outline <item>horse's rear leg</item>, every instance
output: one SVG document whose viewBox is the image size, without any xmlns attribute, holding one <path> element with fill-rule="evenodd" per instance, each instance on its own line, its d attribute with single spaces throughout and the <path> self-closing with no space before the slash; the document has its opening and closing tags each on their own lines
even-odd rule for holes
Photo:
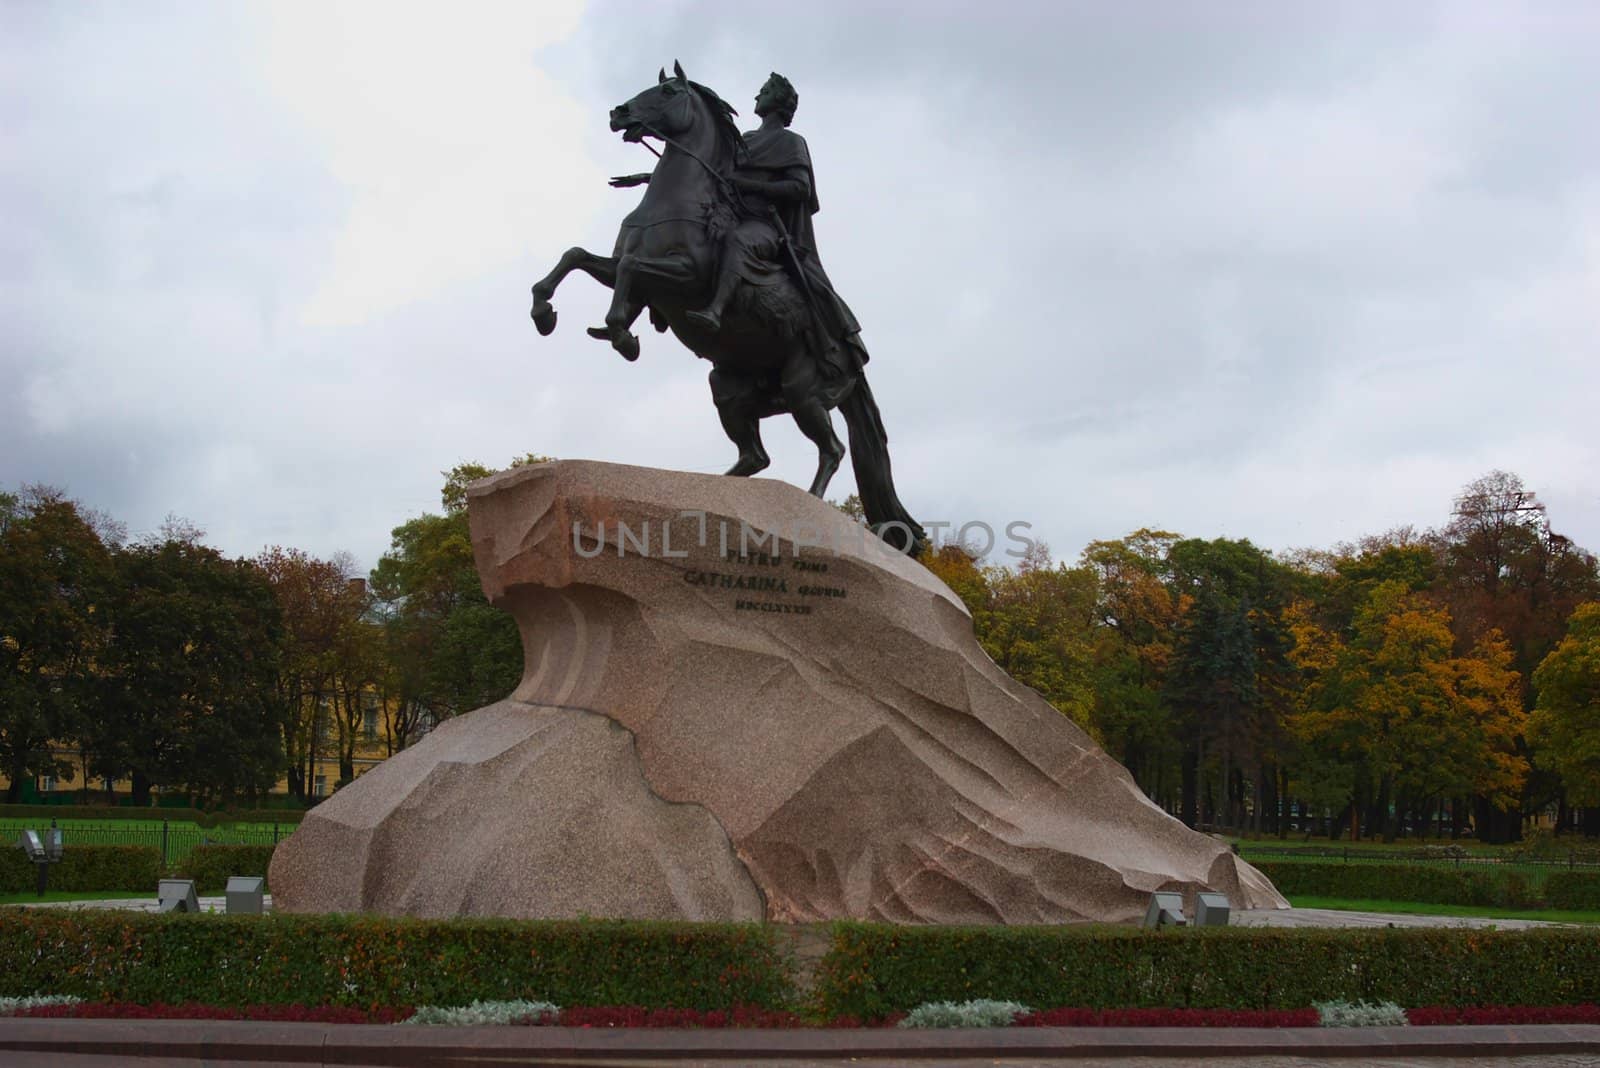
<svg viewBox="0 0 1600 1068">
<path fill-rule="evenodd" d="M 725 433 L 739 448 L 738 460 L 725 474 L 732 476 L 751 476 L 771 465 L 761 440 L 754 382 L 741 376 L 730 376 L 713 369 L 709 376 L 713 398 Z"/>
<path fill-rule="evenodd" d="M 573 269 L 582 270 L 610 289 L 615 287 L 618 261 L 614 258 L 597 256 L 580 247 L 572 247 L 564 253 L 553 270 L 532 287 L 532 306 L 530 314 L 540 335 L 549 335 L 556 326 L 557 315 L 550 302 L 557 287 Z"/>
<path fill-rule="evenodd" d="M 785 402 L 801 431 L 819 448 L 819 465 L 809 492 L 814 496 L 823 497 L 845 454 L 845 449 L 835 433 L 828 410 L 821 400 L 820 384 L 814 362 L 798 352 L 790 356 L 782 371 L 781 382 Z"/>
</svg>

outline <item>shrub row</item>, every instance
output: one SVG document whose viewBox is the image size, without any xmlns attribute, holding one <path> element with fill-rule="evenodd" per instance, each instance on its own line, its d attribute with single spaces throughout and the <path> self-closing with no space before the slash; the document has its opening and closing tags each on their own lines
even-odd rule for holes
<svg viewBox="0 0 1600 1068">
<path fill-rule="evenodd" d="M 297 809 L 253 809 L 206 812 L 190 808 L 137 807 L 127 806 L 38 805 L 0 805 L 0 819 L 83 820 L 105 821 L 120 820 L 190 822 L 206 828 L 239 824 L 278 824 L 288 826 L 298 825 L 306 811 Z"/>
<path fill-rule="evenodd" d="M 371 1010 L 348 1007 L 271 1004 L 244 1006 L 219 1006 L 193 1002 L 177 1004 L 160 1003 L 140 1004 L 124 1002 L 80 1002 L 75 1004 L 46 1006 L 18 1011 L 16 1016 L 42 1018 L 93 1019 L 222 1020 L 240 1020 L 282 1022 L 358 1024 L 377 1023 L 398 1023 L 410 1014 L 411 1009 L 383 1007 Z"/>
<path fill-rule="evenodd" d="M 223 892 L 229 876 L 266 876 L 275 847 L 270 845 L 222 845 L 208 844 L 194 847 L 180 868 L 181 877 L 195 880 L 197 892 L 202 894 Z"/>
<path fill-rule="evenodd" d="M 406 920 L 365 916 L 277 915 L 262 917 L 0 909 L 0 997 L 45 991 L 98 1001 L 167 1002 L 198 1001 L 227 1006 L 273 1003 L 366 1007 L 406 1005 L 463 1005 L 476 1000 L 541 999 L 564 1005 L 610 1005 L 729 1010 L 734 1007 L 785 1008 L 792 998 L 791 968 L 774 928 L 757 924 L 648 923 L 615 921 Z"/>
<path fill-rule="evenodd" d="M 1404 864 L 1280 862 L 1264 861 L 1254 863 L 1287 898 L 1304 895 L 1354 899 L 1402 900 L 1422 903 L 1521 908 L 1536 907 L 1541 903 L 1522 875 L 1514 871 L 1474 869 Z"/>
<path fill-rule="evenodd" d="M 89 893 L 148 889 L 152 896 L 163 873 L 161 851 L 153 846 L 103 845 L 72 845 L 64 851 L 62 860 L 50 866 L 48 885 L 51 890 Z M 179 868 L 178 877 L 195 879 L 198 893 L 221 893 L 229 875 L 258 875 L 265 878 L 275 846 L 267 845 L 203 845 L 194 847 Z M 20 848 L 0 848 L 0 893 L 24 893 L 36 888 L 37 869 Z"/>
<path fill-rule="evenodd" d="M 989 998 L 1011 1000 L 1038 1007 L 1296 1009 L 1327 1000 L 1390 1000 L 1398 1003 L 1556 1005 L 1600 1000 L 1600 938 L 1582 929 L 1552 928 L 1510 932 L 1461 929 L 1303 929 L 1221 928 L 1162 931 L 1101 927 L 925 928 L 836 923 L 831 948 L 817 968 L 814 991 L 821 1014 L 873 1018 L 928 1002 Z"/>
<path fill-rule="evenodd" d="M 51 890 L 82 892 L 112 891 L 148 888 L 153 896 L 162 873 L 162 859 L 160 849 L 150 846 L 75 846 L 64 851 L 62 860 L 49 866 L 48 885 Z M 21 848 L 0 848 L 0 893 L 19 893 L 34 890 L 37 878 L 36 867 Z"/>
</svg>

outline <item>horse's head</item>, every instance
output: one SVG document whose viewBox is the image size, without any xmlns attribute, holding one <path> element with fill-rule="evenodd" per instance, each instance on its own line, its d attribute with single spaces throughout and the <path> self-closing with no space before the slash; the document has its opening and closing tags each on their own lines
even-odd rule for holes
<svg viewBox="0 0 1600 1068">
<path fill-rule="evenodd" d="M 657 84 L 610 111 L 610 129 L 622 133 L 625 141 L 638 142 L 647 134 L 670 137 L 683 133 L 694 123 L 697 104 L 695 86 L 687 79 L 680 65 L 675 62 L 675 75 L 669 78 L 664 69 L 660 71 Z"/>
</svg>

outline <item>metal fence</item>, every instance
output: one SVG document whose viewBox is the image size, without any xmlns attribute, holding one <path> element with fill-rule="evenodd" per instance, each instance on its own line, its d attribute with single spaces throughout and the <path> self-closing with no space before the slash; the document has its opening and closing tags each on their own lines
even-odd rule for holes
<svg viewBox="0 0 1600 1068">
<path fill-rule="evenodd" d="M 69 850 L 75 845 L 113 845 L 154 847 L 161 851 L 163 867 L 185 860 L 194 847 L 204 844 L 251 845 L 273 845 L 294 831 L 295 824 L 249 825 L 233 827 L 202 827 L 189 821 L 134 821 L 110 820 L 101 822 L 65 821 L 59 823 L 64 848 Z M 41 819 L 0 819 L 0 842 L 15 843 L 24 829 L 42 830 L 47 825 Z"/>
<path fill-rule="evenodd" d="M 1432 847 L 1382 850 L 1335 846 L 1323 847 L 1260 846 L 1243 843 L 1239 848 L 1240 855 L 1247 861 L 1277 861 L 1323 863 L 1419 865 L 1429 867 L 1442 866 L 1484 872 L 1491 875 L 1518 875 L 1535 891 L 1542 890 L 1546 877 L 1557 871 L 1600 872 L 1600 858 L 1591 852 L 1568 851 L 1565 855 L 1533 854 L 1526 852 L 1510 852 L 1499 854 L 1477 854 L 1458 847 Z"/>
</svg>

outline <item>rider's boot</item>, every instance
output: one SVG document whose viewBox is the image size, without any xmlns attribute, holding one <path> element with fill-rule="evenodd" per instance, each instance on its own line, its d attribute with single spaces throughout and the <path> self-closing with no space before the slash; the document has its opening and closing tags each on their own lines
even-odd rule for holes
<svg viewBox="0 0 1600 1068">
<path fill-rule="evenodd" d="M 710 302 L 704 309 L 687 311 L 684 316 L 691 322 L 712 334 L 721 330 L 721 316 L 727 303 L 739 281 L 738 273 L 725 265 L 717 280 L 716 289 Z"/>
<path fill-rule="evenodd" d="M 702 310 L 690 310 L 685 313 L 685 319 L 710 333 L 717 333 L 721 330 L 720 310 L 714 304 Z"/>
</svg>

